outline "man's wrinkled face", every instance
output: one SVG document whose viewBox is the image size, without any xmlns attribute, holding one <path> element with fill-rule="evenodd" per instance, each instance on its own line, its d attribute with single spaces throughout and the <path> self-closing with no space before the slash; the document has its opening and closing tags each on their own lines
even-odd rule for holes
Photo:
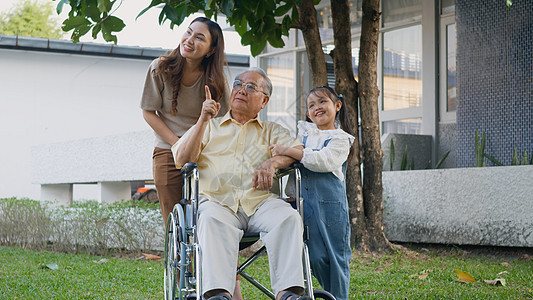
<svg viewBox="0 0 533 300">
<path fill-rule="evenodd" d="M 251 116 L 250 118 L 256 117 L 259 112 L 265 107 L 269 100 L 269 96 L 266 94 L 264 84 L 264 78 L 256 72 L 251 71 L 243 74 L 236 80 L 234 81 L 231 96 L 230 106 L 233 112 L 243 115 Z"/>
</svg>

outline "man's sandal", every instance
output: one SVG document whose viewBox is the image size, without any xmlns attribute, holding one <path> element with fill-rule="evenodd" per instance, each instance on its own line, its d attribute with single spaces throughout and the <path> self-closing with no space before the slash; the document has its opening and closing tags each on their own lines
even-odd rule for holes
<svg viewBox="0 0 533 300">
<path fill-rule="evenodd" d="M 310 300 L 311 298 L 305 295 L 299 295 L 293 292 L 289 291 L 288 291 L 284 293 L 280 299 L 281 300 Z"/>
<path fill-rule="evenodd" d="M 228 295 L 224 293 L 221 293 L 217 294 L 207 299 L 210 300 L 231 300 L 231 297 Z"/>
</svg>

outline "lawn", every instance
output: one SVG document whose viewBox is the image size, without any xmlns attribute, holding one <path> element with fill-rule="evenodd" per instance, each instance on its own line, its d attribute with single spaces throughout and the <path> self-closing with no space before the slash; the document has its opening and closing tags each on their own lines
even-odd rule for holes
<svg viewBox="0 0 533 300">
<path fill-rule="evenodd" d="M 430 246 L 424 247 L 407 245 L 393 254 L 375 256 L 363 255 L 354 255 L 352 260 L 351 299 L 533 299 L 533 262 L 531 258 L 532 249 L 519 249 L 519 251 L 483 250 L 478 248 L 438 247 Z M 0 247 L 0 299 L 163 299 L 162 287 L 163 283 L 163 266 L 161 260 L 138 259 L 142 254 L 102 257 L 83 254 L 65 254 L 43 251 L 28 251 L 18 248 Z M 268 265 L 265 258 L 261 258 L 253 271 L 254 275 L 264 279 L 268 279 Z M 266 299 L 243 281 L 242 288 L 246 299 Z M 455 269 L 467 272 L 475 278 L 476 282 L 464 283 L 459 281 Z M 490 285 L 483 280 L 504 279 L 497 282 L 506 284 Z"/>
</svg>

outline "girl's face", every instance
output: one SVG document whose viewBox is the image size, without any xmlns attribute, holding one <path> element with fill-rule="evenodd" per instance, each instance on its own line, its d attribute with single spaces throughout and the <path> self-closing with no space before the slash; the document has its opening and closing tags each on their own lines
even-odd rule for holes
<svg viewBox="0 0 533 300">
<path fill-rule="evenodd" d="M 316 124 L 319 129 L 324 130 L 335 129 L 335 120 L 337 112 L 339 111 L 342 105 L 342 101 L 336 101 L 335 103 L 328 97 L 326 93 L 319 92 L 310 94 L 307 98 L 307 107 L 308 111 L 307 114 L 311 121 Z"/>
<path fill-rule="evenodd" d="M 183 35 L 180 42 L 180 52 L 183 57 L 189 59 L 202 59 L 206 56 L 209 56 L 214 53 L 215 49 L 211 47 L 211 35 L 209 30 L 208 25 L 202 22 L 195 22 L 189 25 L 187 31 Z"/>
</svg>

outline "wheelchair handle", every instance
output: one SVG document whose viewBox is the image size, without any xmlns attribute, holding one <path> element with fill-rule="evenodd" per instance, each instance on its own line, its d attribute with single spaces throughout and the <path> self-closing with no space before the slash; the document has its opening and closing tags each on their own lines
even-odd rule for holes
<svg viewBox="0 0 533 300">
<path fill-rule="evenodd" d="M 181 169 L 181 173 L 183 178 L 188 177 L 192 175 L 193 170 L 194 170 L 197 168 L 197 164 L 195 163 L 186 163 Z"/>
</svg>

